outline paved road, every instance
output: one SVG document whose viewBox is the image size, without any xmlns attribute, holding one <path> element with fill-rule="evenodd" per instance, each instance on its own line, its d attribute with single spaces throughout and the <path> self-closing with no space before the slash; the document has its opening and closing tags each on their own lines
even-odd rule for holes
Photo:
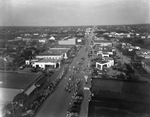
<svg viewBox="0 0 150 117">
<path fill-rule="evenodd" d="M 81 79 L 82 79 L 83 84 L 84 86 L 85 81 L 84 76 L 86 71 L 85 71 L 89 62 L 88 55 L 88 51 L 86 51 L 86 47 L 82 47 L 75 58 L 74 59 L 69 67 L 70 71 L 68 71 L 65 77 L 59 84 L 55 90 L 48 98 L 43 104 L 40 109 L 35 116 L 38 117 L 65 117 L 68 109 L 69 107 L 69 103 L 71 99 L 72 93 L 69 93 L 64 90 L 64 88 L 67 84 L 68 79 L 69 81 L 69 76 L 73 75 L 73 67 L 74 66 L 80 68 L 80 71 L 75 74 L 74 75 L 76 75 L 76 78 Z M 87 107 L 87 102 L 84 101 L 82 105 L 82 110 L 85 109 L 85 105 Z M 86 115 L 87 117 L 87 108 L 86 110 L 86 111 L 82 111 L 81 115 L 85 117 Z M 82 65 L 77 64 L 80 62 L 84 62 L 83 63 Z M 85 45 L 89 48 L 90 47 L 89 44 Z M 82 58 L 85 58 L 85 60 L 80 59 Z M 91 36 L 87 39 L 89 39 L 93 36 Z M 88 95 L 87 93 L 86 95 Z"/>
</svg>

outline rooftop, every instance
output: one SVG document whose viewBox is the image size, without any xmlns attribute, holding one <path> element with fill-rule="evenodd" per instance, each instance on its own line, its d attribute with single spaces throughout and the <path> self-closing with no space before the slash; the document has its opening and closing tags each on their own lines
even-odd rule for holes
<svg viewBox="0 0 150 117">
<path fill-rule="evenodd" d="M 36 56 L 58 56 L 62 55 L 62 53 L 54 52 L 50 52 L 46 51 L 48 52 L 41 53 L 38 55 Z"/>
<path fill-rule="evenodd" d="M 93 99 L 103 98 L 116 99 L 124 100 L 133 102 L 148 103 L 150 104 L 150 86 L 147 82 L 137 81 L 127 81 L 112 79 L 102 79 L 104 78 L 98 79 L 94 79 L 93 77 L 91 90 L 94 95 Z"/>
<path fill-rule="evenodd" d="M 144 104 L 140 103 L 131 103 L 127 101 L 118 100 L 102 99 L 100 99 L 102 100 L 98 102 L 95 101 L 91 101 L 89 102 L 88 117 L 144 117 L 144 115 L 147 115 L 147 117 L 148 117 L 148 115 L 147 109 L 149 109 L 149 105 Z"/>
<path fill-rule="evenodd" d="M 88 117 L 103 117 L 105 116 L 110 117 L 114 116 L 119 117 L 125 117 L 130 116 L 128 117 L 133 117 L 138 114 L 141 116 L 141 114 L 143 114 L 150 113 L 150 84 L 146 83 L 148 82 L 132 81 L 125 81 L 113 79 L 108 79 L 100 78 L 102 79 L 94 78 L 92 80 L 92 84 L 91 91 L 94 95 L 92 97 L 90 103 L 89 101 L 89 106 Z"/>
<path fill-rule="evenodd" d="M 39 54 L 40 55 L 55 55 L 53 56 L 61 55 L 65 53 L 70 49 L 67 48 L 63 49 L 59 48 L 61 49 L 53 48 L 51 49 L 50 47 L 50 49 L 44 52 Z M 37 54 L 37 56 L 38 56 L 38 55 Z"/>
<path fill-rule="evenodd" d="M 31 73 L 26 73 L 10 72 L 0 72 L 0 81 L 6 81 L 4 82 L 1 84 L 0 83 L 0 88 L 8 88 L 21 89 L 25 89 L 31 84 L 38 78 L 42 75 L 41 74 Z"/>
<path fill-rule="evenodd" d="M 47 52 L 54 53 L 61 53 L 62 54 L 68 52 L 69 49 L 65 48 L 66 49 L 51 49 Z"/>
<path fill-rule="evenodd" d="M 59 59 L 43 59 L 38 61 L 35 63 L 39 62 L 37 63 L 43 63 L 47 62 L 56 63 L 61 60 Z"/>
<path fill-rule="evenodd" d="M 71 48 L 75 45 L 58 45 L 53 48 Z"/>
</svg>

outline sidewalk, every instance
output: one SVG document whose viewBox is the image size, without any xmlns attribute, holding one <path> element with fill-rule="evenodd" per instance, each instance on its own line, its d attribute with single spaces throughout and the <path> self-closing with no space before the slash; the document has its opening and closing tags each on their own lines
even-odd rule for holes
<svg viewBox="0 0 150 117">
<path fill-rule="evenodd" d="M 88 111 L 89 101 L 90 91 L 88 90 L 84 90 L 84 99 L 81 106 L 80 116 L 78 117 L 88 117 Z"/>
<path fill-rule="evenodd" d="M 84 87 L 83 85 L 84 91 L 84 99 L 81 106 L 80 116 L 78 117 L 88 117 L 88 114 L 89 102 L 91 94 L 90 92 L 91 82 L 90 77 L 91 77 L 88 71 L 86 74 L 87 76 L 88 74 L 88 79 L 86 84 L 85 79 L 83 80 L 84 82 Z"/>
</svg>

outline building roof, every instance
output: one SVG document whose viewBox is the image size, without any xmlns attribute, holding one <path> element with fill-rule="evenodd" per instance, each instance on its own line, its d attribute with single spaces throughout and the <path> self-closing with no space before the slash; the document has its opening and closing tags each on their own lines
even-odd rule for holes
<svg viewBox="0 0 150 117">
<path fill-rule="evenodd" d="M 63 48 L 55 47 L 57 48 L 54 47 L 49 49 L 50 50 L 70 50 L 70 48 L 69 48 L 61 47 Z"/>
<path fill-rule="evenodd" d="M 144 117 L 145 115 L 148 116 L 150 115 L 148 111 L 149 111 L 149 106 L 150 106 L 149 104 L 137 103 L 132 103 L 127 101 L 106 99 L 101 98 L 101 101 L 90 101 L 89 104 L 88 113 L 88 117 Z"/>
<path fill-rule="evenodd" d="M 0 72 L 0 80 L 5 82 L 1 83 L 3 84 L 0 84 L 0 87 L 3 88 L 8 88 L 19 89 L 23 89 L 23 90 L 25 89 L 34 82 L 41 76 L 41 74 L 33 73 L 26 73 L 10 72 Z"/>
<path fill-rule="evenodd" d="M 41 58 L 35 58 L 27 61 L 35 62 L 43 59 Z"/>
<path fill-rule="evenodd" d="M 60 61 L 60 59 L 44 59 L 40 60 L 34 63 L 46 63 L 47 62 L 56 63 Z"/>
<path fill-rule="evenodd" d="M 42 53 L 38 55 L 35 56 L 61 56 L 62 54 L 63 53 L 59 53 L 55 52 L 57 53 L 51 52 L 53 53 L 48 52 Z"/>
<path fill-rule="evenodd" d="M 71 48 L 75 45 L 58 45 L 53 48 Z"/>
<path fill-rule="evenodd" d="M 114 116 L 119 117 L 125 117 L 129 116 L 130 117 L 143 114 L 149 113 L 150 107 L 150 84 L 146 82 L 134 81 L 125 81 L 113 79 L 105 79 L 93 78 L 92 80 L 92 84 L 91 91 L 93 95 L 90 102 L 89 101 L 88 117 L 101 117 L 105 116 L 110 117 Z"/>
<path fill-rule="evenodd" d="M 150 105 L 150 84 L 146 82 L 142 81 L 127 81 L 112 79 L 103 79 L 105 78 L 97 79 L 93 78 L 92 81 L 91 91 L 94 95 L 93 100 L 96 100 L 100 98 L 105 98 L 119 100 L 124 100 L 132 102 L 149 103 Z"/>
<path fill-rule="evenodd" d="M 67 52 L 68 52 L 69 49 L 65 49 L 67 48 L 63 49 L 50 49 L 49 52 L 54 53 L 58 53 L 63 54 Z"/>
<path fill-rule="evenodd" d="M 38 55 L 36 56 L 42 56 L 40 55 L 45 56 L 51 56 L 49 55 L 53 56 L 56 56 L 61 55 L 65 53 L 69 50 L 68 48 L 64 49 L 57 49 L 53 48 L 55 49 L 50 49 L 45 52 L 41 53 Z"/>
<path fill-rule="evenodd" d="M 53 40 L 54 40 L 56 39 L 52 36 L 48 39 Z"/>
</svg>

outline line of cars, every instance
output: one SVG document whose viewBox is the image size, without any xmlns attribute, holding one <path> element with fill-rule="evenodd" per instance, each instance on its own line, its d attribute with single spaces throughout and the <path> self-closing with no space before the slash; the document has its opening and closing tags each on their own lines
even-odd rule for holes
<svg viewBox="0 0 150 117">
<path fill-rule="evenodd" d="M 21 115 L 24 117 L 26 117 L 30 116 L 30 117 L 34 116 L 34 115 L 39 108 L 48 97 L 51 93 L 52 94 L 56 87 L 60 81 L 62 79 L 57 79 L 51 83 L 40 92 L 39 93 L 36 98 L 31 105 L 27 108 L 25 108 L 25 112 Z"/>
<path fill-rule="evenodd" d="M 77 77 L 75 76 L 70 76 L 69 81 L 68 81 L 66 86 L 65 87 L 65 91 L 70 93 L 71 91 L 75 91 L 80 88 L 81 80 L 82 79 L 77 79 Z"/>
<path fill-rule="evenodd" d="M 62 73 L 60 77 L 54 80 L 53 82 L 49 83 L 49 85 L 48 85 L 40 92 L 38 94 L 36 98 L 31 105 L 27 108 L 25 108 L 25 111 L 24 109 L 25 112 L 21 115 L 25 117 L 31 116 L 30 117 L 34 116 L 36 112 L 43 103 L 48 97 L 49 95 L 53 93 L 57 86 L 64 76 L 66 72 L 66 68 L 64 68 Z"/>
<path fill-rule="evenodd" d="M 67 112 L 67 116 L 65 117 L 79 117 L 80 112 L 81 108 L 81 105 L 84 98 L 84 96 L 83 92 L 79 92 L 77 93 L 75 92 L 72 97 L 71 101 L 69 105 L 70 105 L 68 111 Z"/>
<path fill-rule="evenodd" d="M 68 81 L 66 86 L 65 87 L 65 91 L 69 92 L 70 93 L 73 89 L 74 91 L 75 86 L 74 88 L 75 84 L 75 76 L 71 76 L 69 77 L 69 81 Z"/>
</svg>

